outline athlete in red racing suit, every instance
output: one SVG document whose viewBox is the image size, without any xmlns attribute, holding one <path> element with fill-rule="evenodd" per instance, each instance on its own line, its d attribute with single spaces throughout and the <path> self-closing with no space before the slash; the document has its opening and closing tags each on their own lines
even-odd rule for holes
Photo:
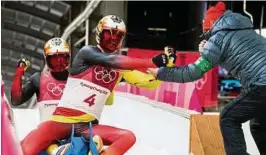
<svg viewBox="0 0 266 155">
<path fill-rule="evenodd" d="M 113 15 L 109 15 L 100 20 L 97 26 L 97 46 L 85 46 L 78 52 L 73 62 L 63 95 L 53 115 L 53 120 L 42 123 L 39 128 L 33 131 L 23 140 L 22 144 L 24 155 L 34 155 L 58 139 L 61 139 L 70 136 L 72 124 L 75 124 L 75 134 L 85 136 L 83 137 L 88 138 L 88 122 L 94 122 L 93 134 L 99 135 L 103 140 L 103 143 L 110 146 L 102 152 L 101 155 L 123 155 L 135 142 L 135 135 L 130 131 L 105 125 L 98 125 L 98 120 L 99 120 L 104 106 L 108 97 L 120 80 L 123 71 L 118 69 L 129 70 L 142 68 L 166 66 L 169 60 L 166 54 L 160 54 L 151 59 L 146 59 L 132 58 L 120 55 L 116 55 L 112 54 L 120 48 L 124 37 L 126 33 L 126 28 L 123 20 L 118 17 Z"/>
<path fill-rule="evenodd" d="M 63 93 L 64 88 L 67 80 L 68 74 L 67 70 L 70 64 L 70 51 L 69 46 L 67 42 L 60 38 L 51 38 L 45 45 L 44 52 L 45 60 L 48 66 L 48 70 L 42 72 L 38 72 L 32 75 L 22 88 L 22 77 L 24 73 L 29 66 L 29 60 L 25 59 L 20 59 L 18 63 L 18 67 L 16 71 L 12 85 L 11 92 L 11 102 L 13 106 L 17 106 L 22 104 L 31 98 L 35 93 L 37 97 L 37 107 L 39 108 L 40 118 L 40 123 L 50 119 Z M 36 105 L 29 105 L 30 109 Z"/>
</svg>

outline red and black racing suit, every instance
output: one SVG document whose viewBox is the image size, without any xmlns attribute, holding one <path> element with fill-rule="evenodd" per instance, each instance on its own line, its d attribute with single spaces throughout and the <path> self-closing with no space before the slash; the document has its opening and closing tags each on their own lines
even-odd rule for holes
<svg viewBox="0 0 266 155">
<path fill-rule="evenodd" d="M 72 124 L 75 123 L 76 128 L 76 135 L 81 133 L 84 137 L 88 138 L 88 121 L 96 122 L 93 127 L 93 134 L 98 135 L 103 139 L 104 144 L 110 146 L 101 154 L 119 155 L 123 154 L 132 147 L 135 142 L 135 138 L 134 134 L 130 131 L 109 126 L 105 125 L 98 125 L 97 122 L 98 122 L 97 118 L 94 120 L 83 120 L 79 122 L 73 122 L 80 117 L 89 114 L 86 112 L 82 111 L 64 107 L 60 106 L 61 102 L 64 102 L 64 98 L 70 97 L 68 96 L 64 96 L 67 87 L 75 87 L 73 86 L 69 86 L 72 79 L 78 80 L 80 79 L 102 87 L 104 87 L 110 91 L 114 89 L 118 79 L 116 76 L 113 78 L 113 82 L 108 84 L 101 82 L 95 78 L 95 73 L 94 73 L 96 69 L 104 69 L 108 70 L 112 69 L 115 76 L 118 69 L 126 69 L 153 68 L 157 67 L 153 63 L 151 59 L 130 58 L 130 57 L 119 55 L 115 55 L 107 54 L 101 51 L 98 47 L 92 46 L 85 46 L 78 52 L 73 62 L 72 67 L 69 72 L 70 74 L 65 89 L 64 93 L 59 104 L 54 113 L 54 116 L 60 116 L 60 118 L 65 117 L 69 119 L 73 116 L 72 122 L 66 122 L 62 121 L 54 120 L 45 122 L 40 125 L 39 128 L 33 131 L 23 140 L 22 145 L 24 155 L 34 155 L 46 148 L 53 143 L 58 139 L 62 139 L 67 137 L 71 134 Z M 75 95 L 70 98 L 72 100 L 76 100 Z"/>
</svg>

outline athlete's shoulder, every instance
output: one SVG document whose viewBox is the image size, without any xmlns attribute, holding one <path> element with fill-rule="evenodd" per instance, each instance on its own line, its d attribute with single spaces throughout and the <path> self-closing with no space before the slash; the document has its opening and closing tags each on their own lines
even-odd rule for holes
<svg viewBox="0 0 266 155">
<path fill-rule="evenodd" d="M 95 52 L 99 52 L 99 50 L 97 46 L 89 45 L 87 46 L 82 47 L 79 51 L 81 53 L 88 53 Z"/>
<path fill-rule="evenodd" d="M 95 53 L 98 53 L 99 51 L 99 50 L 96 46 L 88 45 L 90 46 L 85 46 L 80 49 L 74 59 L 72 63 L 72 65 L 70 69 L 69 68 L 69 73 L 72 75 L 78 74 L 85 70 L 92 65 L 91 60 L 95 57 Z"/>
</svg>

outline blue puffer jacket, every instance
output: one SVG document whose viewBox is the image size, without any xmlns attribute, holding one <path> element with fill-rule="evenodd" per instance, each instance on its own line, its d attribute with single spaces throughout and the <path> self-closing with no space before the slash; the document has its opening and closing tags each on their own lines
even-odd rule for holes
<svg viewBox="0 0 266 155">
<path fill-rule="evenodd" d="M 253 85 L 266 85 L 266 39 L 258 34 L 254 31 L 252 29 L 253 26 L 251 22 L 248 18 L 237 13 L 234 13 L 230 11 L 226 11 L 214 24 L 213 28 L 209 32 L 209 37 L 210 37 L 204 47 L 203 51 L 199 60 L 202 59 L 206 60 L 210 65 L 207 70 L 205 70 L 198 66 L 197 63 L 193 63 L 187 66 L 169 68 L 163 67 L 159 69 L 157 77 L 159 80 L 177 82 L 187 82 L 194 81 L 202 77 L 205 72 L 209 70 L 216 65 L 220 65 L 233 75 L 233 76 L 239 80 L 244 88 L 248 88 Z"/>
</svg>

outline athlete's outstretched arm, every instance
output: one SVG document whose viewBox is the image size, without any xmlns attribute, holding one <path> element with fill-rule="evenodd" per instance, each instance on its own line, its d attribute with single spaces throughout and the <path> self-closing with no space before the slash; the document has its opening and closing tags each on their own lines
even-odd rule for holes
<svg viewBox="0 0 266 155">
<path fill-rule="evenodd" d="M 29 78 L 23 88 L 22 85 L 22 77 L 24 73 L 24 67 L 19 67 L 18 69 L 17 67 L 16 73 L 15 73 L 11 88 L 11 104 L 15 106 L 21 105 L 22 104 L 28 100 L 36 93 L 38 94 L 39 88 L 38 90 L 40 75 L 40 73 L 36 73 Z"/>
<path fill-rule="evenodd" d="M 85 63 L 94 65 L 98 65 L 115 68 L 122 69 L 130 69 L 149 68 L 154 68 L 158 67 L 152 62 L 152 59 L 149 59 L 133 58 L 121 55 L 107 54 L 102 52 L 96 48 L 90 47 L 91 46 L 86 46 L 81 49 L 80 49 L 79 53 Z"/>
<path fill-rule="evenodd" d="M 189 66 L 171 67 L 173 68 L 166 67 L 162 67 L 158 70 L 157 77 L 159 80 L 166 81 L 182 83 L 188 82 L 195 81 L 203 77 L 203 75 L 211 69 L 216 65 L 219 64 L 221 57 L 222 53 L 218 45 L 212 37 L 206 44 L 204 47 L 200 57 L 196 62 L 188 65 Z"/>
</svg>

